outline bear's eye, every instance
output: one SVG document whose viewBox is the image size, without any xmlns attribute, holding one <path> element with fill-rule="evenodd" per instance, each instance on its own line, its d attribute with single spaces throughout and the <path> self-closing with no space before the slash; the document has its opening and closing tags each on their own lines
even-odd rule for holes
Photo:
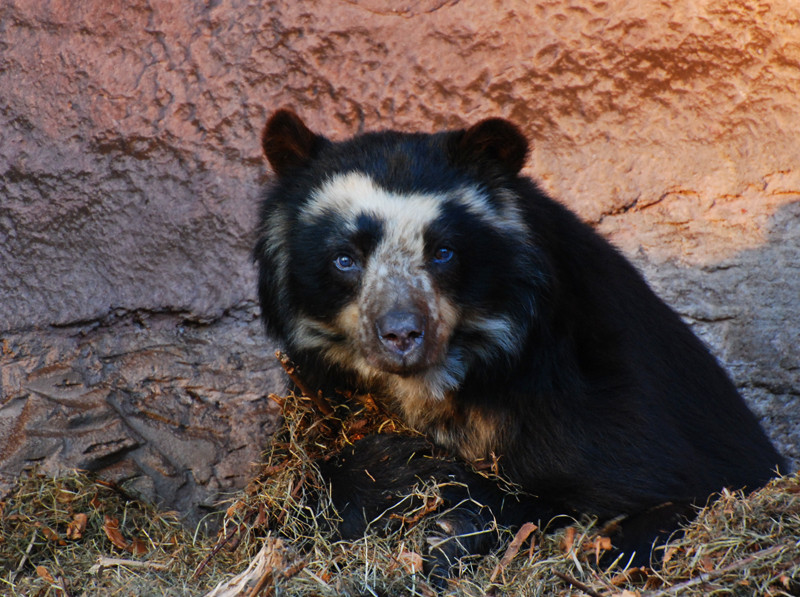
<svg viewBox="0 0 800 597">
<path fill-rule="evenodd" d="M 451 260 L 454 254 L 453 250 L 448 247 L 440 247 L 434 252 L 433 261 L 434 263 L 441 264 L 445 263 Z"/>
<path fill-rule="evenodd" d="M 350 256 L 346 254 L 340 254 L 334 259 L 334 263 L 337 269 L 341 271 L 351 271 L 357 267 L 356 261 Z"/>
</svg>

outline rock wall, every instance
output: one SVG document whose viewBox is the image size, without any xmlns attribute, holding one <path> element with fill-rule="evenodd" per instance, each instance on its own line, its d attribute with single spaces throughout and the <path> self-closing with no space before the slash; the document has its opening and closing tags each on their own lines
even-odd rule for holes
<svg viewBox="0 0 800 597">
<path fill-rule="evenodd" d="M 730 370 L 782 449 L 797 462 L 800 452 L 800 95 L 800 9 L 794 0 L 608 0 L 425 0 L 399 3 L 389 0 L 179 3 L 107 0 L 33 2 L 6 0 L 0 4 L 0 408 L 0 470 L 8 482 L 25 466 L 88 466 L 196 519 L 202 508 L 241 484 L 275 420 L 264 395 L 282 386 L 255 318 L 253 269 L 249 257 L 258 187 L 266 179 L 257 138 L 270 110 L 291 105 L 317 130 L 336 138 L 375 128 L 433 131 L 500 114 L 518 122 L 534 141 L 527 173 L 611 238 L 642 269 L 655 288 L 688 320 Z"/>
</svg>

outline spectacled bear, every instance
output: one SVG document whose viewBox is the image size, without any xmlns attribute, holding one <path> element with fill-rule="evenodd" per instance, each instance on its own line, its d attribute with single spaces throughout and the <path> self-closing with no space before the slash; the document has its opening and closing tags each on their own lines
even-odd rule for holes
<svg viewBox="0 0 800 597">
<path fill-rule="evenodd" d="M 283 343 L 310 385 L 332 392 L 335 388 L 373 393 L 429 440 L 387 435 L 367 438 L 320 466 L 342 517 L 340 533 L 353 538 L 420 479 L 443 481 L 445 498 L 459 505 L 438 522 L 442 535 L 461 535 L 460 541 L 431 538 L 430 568 L 445 573 L 450 558 L 491 548 L 491 521 L 514 525 L 567 513 L 589 513 L 605 520 L 626 515 L 614 546 L 646 564 L 653 541 L 676 528 L 679 517 L 723 488 L 758 488 L 785 465 L 721 367 L 675 313 L 654 294 L 637 271 L 609 243 L 521 174 L 529 143 L 515 125 L 503 119 L 484 120 L 467 129 L 428 134 L 387 131 L 362 134 L 339 143 L 311 131 L 293 111 L 279 110 L 269 118 L 261 144 L 275 175 L 262 200 L 255 257 L 259 267 L 259 296 L 267 332 Z M 462 463 L 496 457 L 503 476 L 527 492 L 524 498 L 513 498 Z M 432 445 L 458 460 L 433 455 Z"/>
</svg>

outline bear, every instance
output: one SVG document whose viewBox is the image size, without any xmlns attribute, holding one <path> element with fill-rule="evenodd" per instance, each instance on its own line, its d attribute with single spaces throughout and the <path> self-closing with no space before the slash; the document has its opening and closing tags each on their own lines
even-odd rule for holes
<svg viewBox="0 0 800 597">
<path fill-rule="evenodd" d="M 501 118 L 485 119 L 467 128 L 433 133 L 375 131 L 336 142 L 310 130 L 295 112 L 281 108 L 269 118 L 260 141 L 274 174 L 261 200 L 254 258 L 258 268 L 258 293 L 266 332 L 281 343 L 299 367 L 307 384 L 332 396 L 342 390 L 373 394 L 424 437 L 380 435 L 365 438 L 319 465 L 341 517 L 340 535 L 355 538 L 421 479 L 442 482 L 444 499 L 452 506 L 438 521 L 438 537 L 430 537 L 425 569 L 445 578 L 459 556 L 491 550 L 496 523 L 513 527 L 528 521 L 543 523 L 559 515 L 589 514 L 603 521 L 621 520 L 612 542 L 635 565 L 651 563 L 652 549 L 722 488 L 758 488 L 787 467 L 721 366 L 680 317 L 653 292 L 639 272 L 601 235 L 521 173 L 530 149 L 518 126 Z M 469 463 L 494 459 L 501 476 L 522 491 L 513 493 L 474 471 Z"/>
</svg>

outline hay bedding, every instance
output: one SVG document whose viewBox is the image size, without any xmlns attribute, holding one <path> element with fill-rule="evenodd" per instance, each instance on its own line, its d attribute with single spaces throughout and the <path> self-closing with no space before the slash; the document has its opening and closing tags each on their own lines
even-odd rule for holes
<svg viewBox="0 0 800 597">
<path fill-rule="evenodd" d="M 357 542 L 336 541 L 329 530 L 337 515 L 327 499 L 314 463 L 369 433 L 414 433 L 384 411 L 371 397 L 351 397 L 347 405 L 332 406 L 305 388 L 302 396 L 273 397 L 283 408 L 286 423 L 272 442 L 259 475 L 228 505 L 218 537 L 200 537 L 183 528 L 174 513 L 162 513 L 125 495 L 119 489 L 79 473 L 56 479 L 30 474 L 0 504 L 0 595 L 207 595 L 215 597 L 234 595 L 436 595 L 421 571 L 425 529 L 439 505 L 437 488 L 429 484 L 418 487 L 413 509 L 394 519 L 391 532 L 379 529 Z M 642 597 L 677 595 L 800 595 L 800 475 L 774 480 L 769 486 L 749 496 L 727 492 L 701 513 L 683 536 L 668 544 L 661 569 L 625 569 L 622 562 L 602 571 L 594 563 L 608 541 L 590 519 L 578 521 L 552 534 L 527 524 L 514 535 L 509 531 L 498 552 L 466 562 L 444 592 L 448 595 L 576 595 Z"/>
</svg>

